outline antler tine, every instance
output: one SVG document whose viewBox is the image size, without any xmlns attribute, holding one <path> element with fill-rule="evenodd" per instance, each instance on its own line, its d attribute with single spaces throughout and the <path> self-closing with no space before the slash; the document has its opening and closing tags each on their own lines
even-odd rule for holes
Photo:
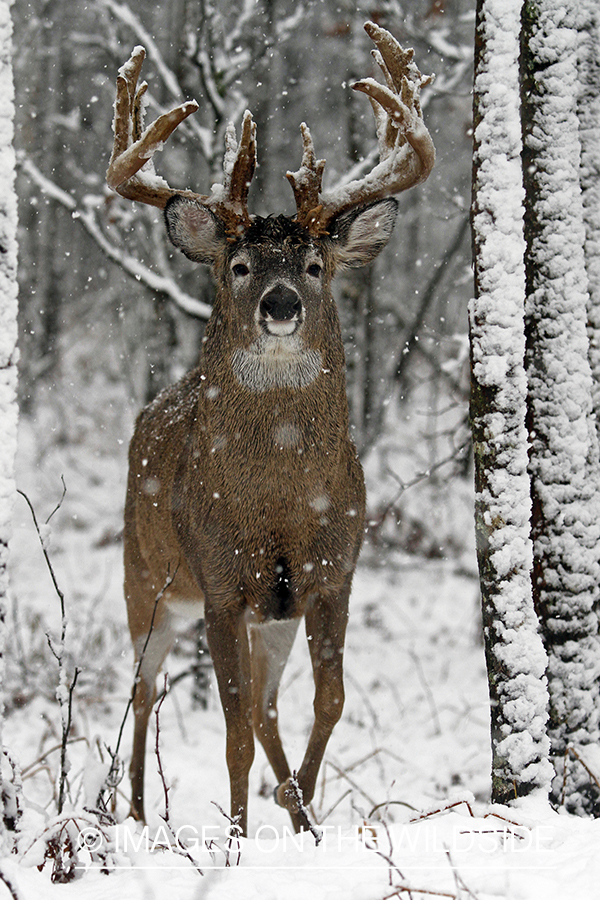
<svg viewBox="0 0 600 900">
<path fill-rule="evenodd" d="M 322 208 L 320 201 L 320 194 L 322 187 L 322 178 L 325 165 L 325 159 L 317 160 L 316 157 L 312 137 L 307 124 L 301 123 L 301 129 L 303 144 L 303 152 L 300 170 L 296 172 L 287 172 L 286 176 L 292 186 L 297 208 L 297 213 L 296 217 L 299 223 L 314 230 L 319 230 L 319 219 Z"/>
<path fill-rule="evenodd" d="M 145 89 L 143 84 L 139 92 L 135 91 L 145 56 L 145 49 L 138 45 L 133 50 L 130 58 L 119 70 L 117 78 L 117 91 L 115 105 L 115 114 L 113 126 L 115 138 L 111 161 L 127 149 L 130 139 L 130 111 L 135 101 L 135 97 L 144 93 Z M 137 140 L 141 134 L 133 136 L 133 140 Z"/>
<path fill-rule="evenodd" d="M 133 99 L 132 110 L 132 142 L 140 140 L 144 130 L 144 98 L 149 85 L 144 81 L 137 90 Z"/>
<path fill-rule="evenodd" d="M 380 156 L 380 162 L 373 170 L 360 179 L 328 192 L 321 192 L 320 178 L 323 168 L 306 173 L 305 157 L 300 171 L 290 177 L 298 208 L 297 219 L 302 222 L 309 221 L 307 226 L 312 233 L 325 233 L 333 217 L 356 206 L 364 205 L 405 190 L 427 179 L 435 163 L 435 147 L 423 121 L 419 97 L 420 89 L 432 79 L 422 76 L 413 60 L 414 53 L 412 49 L 405 50 L 389 32 L 369 21 L 364 28 L 376 45 L 373 55 L 383 73 L 386 82 L 384 86 L 372 78 L 366 78 L 353 85 L 354 89 L 367 94 L 375 113 Z M 299 190 L 299 186 L 307 185 L 306 190 Z M 314 214 L 309 216 L 308 203 Z"/>
<path fill-rule="evenodd" d="M 414 69 L 417 69 L 413 62 L 414 52 L 412 48 L 404 49 L 388 31 L 368 21 L 364 27 L 366 32 L 378 49 L 371 52 L 390 81 L 388 87 L 400 91 L 403 79 L 407 74 L 412 63 Z"/>
<path fill-rule="evenodd" d="M 196 101 L 188 101 L 161 115 L 147 129 L 143 129 L 144 96 L 147 89 L 146 81 L 137 86 L 146 51 L 139 45 L 133 51 L 129 60 L 119 69 L 113 126 L 114 134 L 114 145 L 106 177 L 108 185 L 122 196 L 128 199 L 163 208 L 172 196 L 182 196 L 197 200 L 210 208 L 223 222 L 227 230 L 238 233 L 249 225 L 251 220 L 247 207 L 248 188 L 256 166 L 256 126 L 249 111 L 245 113 L 239 147 L 236 141 L 233 125 L 227 129 L 223 185 L 214 185 L 210 195 L 201 195 L 189 190 L 174 190 L 154 172 L 151 159 L 182 121 L 199 109 Z"/>
<path fill-rule="evenodd" d="M 170 197 L 179 192 L 171 189 L 165 181 L 157 176 L 152 169 L 140 172 L 182 121 L 198 109 L 196 101 L 189 101 L 162 115 L 143 131 L 143 98 L 147 88 L 146 82 L 137 88 L 138 79 L 145 56 L 145 49 L 137 45 L 129 59 L 118 72 L 114 122 L 114 145 L 106 177 L 108 185 L 126 198 L 163 208 Z M 196 196 L 191 192 L 184 192 L 189 195 Z"/>
<path fill-rule="evenodd" d="M 247 227 L 251 221 L 247 206 L 249 187 L 253 177 L 256 166 L 256 125 L 250 112 L 246 110 L 243 117 L 241 134 L 239 144 L 237 143 L 234 126 L 230 124 L 226 133 L 226 150 L 224 161 L 223 199 L 220 204 L 221 215 L 237 220 L 233 223 L 236 230 Z"/>
</svg>

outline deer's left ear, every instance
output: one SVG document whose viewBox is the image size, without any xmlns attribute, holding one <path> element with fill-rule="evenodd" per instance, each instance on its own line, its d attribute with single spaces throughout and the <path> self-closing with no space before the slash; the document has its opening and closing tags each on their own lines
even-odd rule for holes
<svg viewBox="0 0 600 900">
<path fill-rule="evenodd" d="M 168 236 L 172 243 L 194 262 L 211 265 L 215 260 L 225 241 L 223 226 L 211 210 L 196 200 L 179 195 L 175 195 L 168 200 L 164 212 Z"/>
<path fill-rule="evenodd" d="M 364 208 L 355 209 L 341 215 L 334 221 L 331 231 L 331 237 L 336 267 L 360 267 L 372 261 L 383 250 L 390 238 L 396 221 L 398 202 L 392 198 L 376 202 Z"/>
</svg>

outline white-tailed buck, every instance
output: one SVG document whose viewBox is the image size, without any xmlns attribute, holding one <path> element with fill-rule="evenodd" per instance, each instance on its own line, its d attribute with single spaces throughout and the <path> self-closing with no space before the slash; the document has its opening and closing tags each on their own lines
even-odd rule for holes
<svg viewBox="0 0 600 900">
<path fill-rule="evenodd" d="M 208 196 L 172 189 L 154 174 L 150 158 L 182 120 L 198 108 L 195 102 L 184 103 L 142 130 L 142 98 L 147 84 L 137 85 L 145 50 L 138 46 L 118 74 L 113 147 L 107 183 L 126 198 L 163 208 L 169 240 L 193 261 L 213 266 L 216 295 L 198 367 L 141 412 L 132 441 L 125 516 L 125 589 L 130 630 L 140 670 L 134 701 L 135 727 L 131 772 L 133 816 L 144 820 L 143 782 L 146 733 L 157 673 L 174 641 L 176 619 L 203 616 L 226 722 L 226 752 L 233 814 L 246 834 L 249 771 L 254 755 L 254 730 L 277 778 L 276 801 L 289 811 L 296 830 L 306 823 L 278 732 L 276 702 L 279 682 L 300 620 L 304 617 L 315 683 L 314 722 L 297 780 L 306 805 L 311 801 L 326 745 L 343 707 L 342 659 L 351 582 L 363 536 L 365 499 L 362 470 L 348 432 L 344 350 L 330 284 L 337 269 L 366 265 L 384 248 L 393 230 L 397 203 L 388 197 L 427 179 L 436 153 L 420 112 L 419 91 L 427 80 L 389 32 L 369 22 L 365 27 L 377 48 L 372 52 L 385 77 L 385 86 L 369 77 L 353 86 L 369 96 L 375 113 L 381 160 L 367 175 L 334 191 L 322 190 L 323 160 L 316 160 L 309 129 L 302 125 L 303 153 L 300 170 L 288 174 L 297 205 L 296 216 L 255 217 L 248 212 L 247 197 L 256 161 L 255 126 L 249 111 L 244 115 L 239 145 L 231 125 L 227 133 L 223 183 Z"/>
</svg>

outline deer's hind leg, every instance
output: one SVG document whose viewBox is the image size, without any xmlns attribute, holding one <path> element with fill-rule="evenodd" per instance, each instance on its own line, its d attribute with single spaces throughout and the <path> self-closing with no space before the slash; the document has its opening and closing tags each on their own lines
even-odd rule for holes
<svg viewBox="0 0 600 900">
<path fill-rule="evenodd" d="M 278 690 L 284 668 L 290 653 L 300 620 L 296 618 L 271 621 L 250 627 L 251 643 L 252 699 L 253 726 L 257 737 L 264 749 L 279 784 L 284 781 L 291 775 L 278 730 L 277 703 Z"/>
<path fill-rule="evenodd" d="M 304 805 L 308 805 L 313 798 L 318 774 L 328 741 L 335 725 L 340 719 L 344 703 L 343 668 L 343 653 L 348 611 L 348 603 L 351 581 L 350 576 L 338 593 L 324 592 L 309 605 L 305 615 L 307 635 L 315 684 L 314 711 L 314 721 L 305 755 L 298 773 L 298 784 L 302 792 Z M 292 812 L 295 804 L 294 796 L 287 783 L 282 783 L 277 790 L 277 801 Z"/>
</svg>

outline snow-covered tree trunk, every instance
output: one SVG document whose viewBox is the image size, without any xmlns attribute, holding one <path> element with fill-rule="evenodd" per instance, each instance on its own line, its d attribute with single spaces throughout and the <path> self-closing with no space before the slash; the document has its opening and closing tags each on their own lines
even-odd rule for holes
<svg viewBox="0 0 600 900">
<path fill-rule="evenodd" d="M 475 297 L 469 309 L 472 370 L 471 416 L 475 453 L 477 547 L 481 586 L 485 647 L 491 705 L 492 765 L 492 799 L 503 804 L 537 790 L 547 793 L 553 771 L 548 761 L 549 742 L 545 732 L 548 698 L 545 677 L 546 657 L 537 626 L 531 589 L 530 490 L 525 420 L 526 398 L 524 319 L 525 285 L 518 62 L 521 0 L 478 0 L 474 96 L 474 156 L 472 220 L 475 270 Z"/>
<path fill-rule="evenodd" d="M 12 26 L 9 0 L 0 0 L 0 684 L 3 680 L 3 664 L 7 587 L 7 563 L 14 489 L 14 463 L 16 448 L 17 415 L 16 394 L 17 372 L 16 368 L 17 310 L 17 245 L 16 241 L 17 207 L 14 186 L 15 164 L 13 148 L 13 121 L 14 113 L 11 48 Z M 2 714 L 0 697 L 0 752 L 2 747 Z M 0 815 L 0 830 L 3 819 Z"/>
<path fill-rule="evenodd" d="M 596 427 L 600 428 L 600 10 L 597 0 L 580 0 L 578 29 L 579 37 L 579 74 L 580 92 L 578 108 L 581 149 L 581 170 L 580 174 L 585 230 L 585 258 L 589 295 L 588 315 L 590 348 L 590 361 L 593 379 L 593 405 L 596 416 Z"/>
<path fill-rule="evenodd" d="M 562 772 L 568 748 L 598 742 L 598 686 L 599 664 L 598 621 L 595 609 L 600 581 L 599 559 L 598 450 L 592 410 L 592 378 L 588 361 L 587 314 L 587 284 L 584 261 L 584 229 L 580 182 L 580 146 L 578 133 L 577 0 L 556 4 L 554 0 L 525 0 L 522 35 L 522 73 L 523 173 L 526 192 L 526 368 L 528 376 L 528 419 L 533 510 L 532 533 L 534 544 L 534 600 L 548 657 L 549 723 L 553 760 L 558 776 L 554 783 L 554 799 L 576 812 L 600 812 L 599 793 L 580 766 L 563 784 Z"/>
</svg>

